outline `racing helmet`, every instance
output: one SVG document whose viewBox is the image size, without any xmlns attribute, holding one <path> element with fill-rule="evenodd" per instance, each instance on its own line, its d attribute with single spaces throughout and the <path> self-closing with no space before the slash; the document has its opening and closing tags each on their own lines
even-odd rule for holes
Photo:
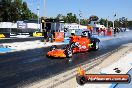
<svg viewBox="0 0 132 88">
<path fill-rule="evenodd" d="M 83 37 L 89 37 L 89 31 L 83 31 L 82 34 Z"/>
</svg>

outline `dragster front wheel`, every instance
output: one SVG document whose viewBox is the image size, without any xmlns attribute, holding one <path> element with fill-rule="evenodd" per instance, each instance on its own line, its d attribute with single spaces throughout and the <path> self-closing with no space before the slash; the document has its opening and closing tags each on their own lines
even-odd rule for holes
<svg viewBox="0 0 132 88">
<path fill-rule="evenodd" d="M 67 46 L 65 52 L 66 56 L 69 58 L 71 58 L 73 55 L 73 51 L 71 47 L 69 46 Z"/>
</svg>

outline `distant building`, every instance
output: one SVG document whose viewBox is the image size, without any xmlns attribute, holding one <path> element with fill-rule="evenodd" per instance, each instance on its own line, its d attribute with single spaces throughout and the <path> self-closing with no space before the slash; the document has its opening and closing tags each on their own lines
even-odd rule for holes
<svg viewBox="0 0 132 88">
<path fill-rule="evenodd" d="M 103 25 L 101 25 L 97 22 L 99 21 L 91 21 L 91 23 L 87 25 L 92 26 L 95 28 L 100 28 L 105 29 L 107 28 Z"/>
<path fill-rule="evenodd" d="M 82 31 L 87 30 L 87 26 L 80 25 L 76 23 L 65 23 L 63 26 L 64 29 L 67 30 L 67 33 L 68 31 L 70 36 L 70 33 L 74 33 L 76 35 L 81 35 Z"/>
</svg>

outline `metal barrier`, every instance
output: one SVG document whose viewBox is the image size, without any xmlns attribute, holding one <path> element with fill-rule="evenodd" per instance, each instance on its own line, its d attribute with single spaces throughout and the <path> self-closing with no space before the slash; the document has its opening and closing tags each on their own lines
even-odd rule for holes
<svg viewBox="0 0 132 88">
<path fill-rule="evenodd" d="M 10 38 L 10 33 L 0 33 L 0 38 Z"/>
<path fill-rule="evenodd" d="M 35 32 L 37 33 L 33 33 L 33 37 L 38 37 L 43 36 L 43 33 L 41 32 Z"/>
<path fill-rule="evenodd" d="M 0 34 L 0 38 L 5 38 L 5 35 L 4 34 Z"/>
<path fill-rule="evenodd" d="M 41 32 L 37 32 L 35 33 L 31 32 L 29 33 L 0 33 L 0 38 L 17 38 L 30 37 L 42 37 L 43 35 L 43 33 Z"/>
</svg>

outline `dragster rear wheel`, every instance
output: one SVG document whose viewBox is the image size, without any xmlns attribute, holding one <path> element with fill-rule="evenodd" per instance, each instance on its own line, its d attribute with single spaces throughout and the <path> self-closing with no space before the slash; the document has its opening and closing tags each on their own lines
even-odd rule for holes
<svg viewBox="0 0 132 88">
<path fill-rule="evenodd" d="M 50 48 L 50 51 L 57 49 L 57 46 L 56 45 L 52 45 Z"/>
<path fill-rule="evenodd" d="M 94 46 L 93 50 L 95 50 L 95 51 L 99 49 L 99 42 L 95 42 L 94 44 L 93 42 L 93 48 Z"/>
</svg>

